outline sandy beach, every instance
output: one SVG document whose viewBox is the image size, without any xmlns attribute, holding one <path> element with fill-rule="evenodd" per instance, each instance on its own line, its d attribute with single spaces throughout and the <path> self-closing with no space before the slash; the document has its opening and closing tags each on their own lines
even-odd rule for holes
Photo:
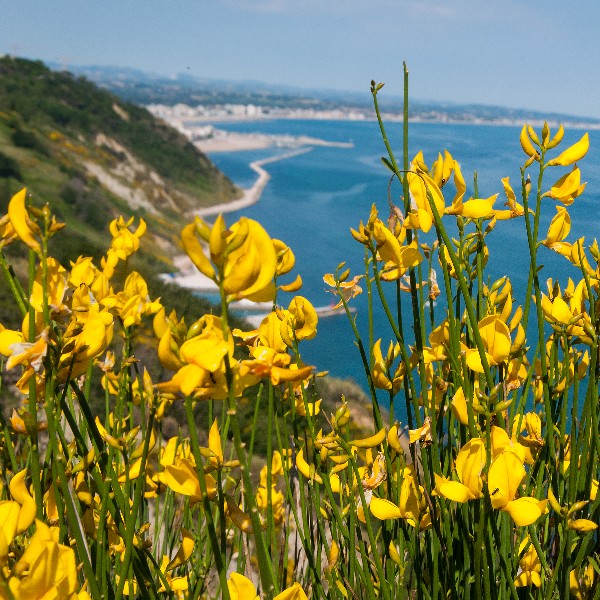
<svg viewBox="0 0 600 600">
<path fill-rule="evenodd" d="M 194 139 L 194 127 L 187 130 L 183 129 L 188 137 L 193 140 L 194 145 L 201 151 L 208 154 L 212 153 L 233 152 L 263 149 L 273 147 L 299 149 L 308 146 L 324 146 L 346 148 L 354 146 L 351 142 L 334 142 L 308 136 L 277 135 L 254 133 L 242 133 L 226 131 L 215 129 L 212 137 L 201 139 Z"/>
<path fill-rule="evenodd" d="M 232 152 L 265 149 L 271 147 L 272 143 L 266 136 L 236 135 L 231 134 L 223 137 L 216 137 L 195 141 L 194 144 L 199 150 L 207 154 L 218 152 Z"/>
</svg>

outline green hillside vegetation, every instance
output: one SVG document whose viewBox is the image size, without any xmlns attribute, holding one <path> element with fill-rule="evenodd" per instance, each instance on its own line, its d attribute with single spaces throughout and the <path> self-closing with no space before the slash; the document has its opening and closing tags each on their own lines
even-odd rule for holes
<svg viewBox="0 0 600 600">
<path fill-rule="evenodd" d="M 3 56 L 0 60 L 0 209 L 4 211 L 11 195 L 25 185 L 37 202 L 51 201 L 54 209 L 73 231 L 72 244 L 87 247 L 87 254 L 94 254 L 110 220 L 119 214 L 144 216 L 154 237 L 147 242 L 147 252 L 154 260 L 168 264 L 177 244 L 179 232 L 195 208 L 226 201 L 238 196 L 240 192 L 215 166 L 182 135 L 154 117 L 143 108 L 122 101 L 83 78 L 77 78 L 69 73 L 50 71 L 43 63 Z"/>
<path fill-rule="evenodd" d="M 83 254 L 97 258 L 104 254 L 109 221 L 120 215 L 142 217 L 148 222 L 148 233 L 142 240 L 142 249 L 133 266 L 159 285 L 156 274 L 172 270 L 172 257 L 179 252 L 179 233 L 195 208 L 229 200 L 239 195 L 239 190 L 199 151 L 182 135 L 154 117 L 143 108 L 127 103 L 83 78 L 64 72 L 53 72 L 42 63 L 17 58 L 0 57 L 0 213 L 5 214 L 10 197 L 25 185 L 37 206 L 49 201 L 58 218 L 66 224 L 69 232 L 51 251 L 58 260 L 65 264 Z M 22 269 L 22 258 L 9 248 L 8 252 L 17 271 Z M 1 313 L 14 313 L 12 303 L 2 303 Z"/>
</svg>

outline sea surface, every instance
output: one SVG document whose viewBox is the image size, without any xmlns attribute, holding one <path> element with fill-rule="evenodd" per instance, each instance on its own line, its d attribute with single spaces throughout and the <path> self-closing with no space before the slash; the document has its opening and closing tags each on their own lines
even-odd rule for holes
<svg viewBox="0 0 600 600">
<path fill-rule="evenodd" d="M 310 152 L 266 165 L 271 178 L 259 202 L 255 206 L 225 216 L 228 224 L 243 215 L 260 221 L 272 237 L 283 239 L 292 249 L 296 257 L 295 273 L 302 275 L 304 285 L 300 292 L 316 306 L 327 306 L 335 300 L 323 282 L 323 274 L 333 272 L 345 260 L 353 275 L 364 273 L 364 248 L 352 238 L 349 231 L 368 219 L 371 205 L 375 203 L 383 220 L 388 216 L 388 187 L 390 173 L 380 161 L 386 151 L 376 122 L 312 121 L 275 120 L 217 125 L 231 131 L 280 135 L 304 135 L 336 142 L 353 142 L 353 148 L 315 146 Z M 417 123 L 410 126 L 409 139 L 410 156 L 422 149 L 428 166 L 446 148 L 459 163 L 468 186 L 467 197 L 472 194 L 474 173 L 477 172 L 479 198 L 499 193 L 495 206 L 502 209 L 506 199 L 500 179 L 508 176 L 519 198 L 520 168 L 526 158 L 519 144 L 520 127 Z M 301 343 L 302 356 L 306 362 L 337 377 L 353 379 L 365 389 L 367 385 L 363 367 L 346 315 L 320 319 L 317 338 Z M 492 281 L 505 275 L 510 277 L 517 296 L 517 304 L 523 303 L 528 273 L 528 256 L 525 223 L 522 218 L 498 223 L 487 239 L 490 251 L 487 273 Z M 600 131 L 590 131 L 590 152 L 580 163 L 583 181 L 588 181 L 587 189 L 569 209 L 573 224 L 568 242 L 584 236 L 587 242 L 600 235 Z M 212 161 L 237 184 L 243 187 L 250 187 L 257 176 L 248 166 L 250 162 L 288 151 L 284 149 L 271 148 L 266 150 L 211 154 Z M 570 276 L 579 281 L 578 272 L 561 257 L 542 246 L 539 255 L 542 282 L 552 275 L 564 287 Z M 366 346 L 368 342 L 367 295 L 363 294 L 350 302 L 356 309 L 356 321 Z M 374 315 L 374 339 L 382 338 L 382 349 L 394 338 L 382 310 Z M 385 126 L 398 162 L 402 161 L 402 124 L 392 123 Z M 548 197 L 544 202 L 539 236 L 544 239 L 550 219 L 556 214 L 556 202 Z M 584 134 L 580 130 L 569 130 L 559 150 L 575 142 Z M 546 171 L 546 189 L 565 172 L 564 167 Z M 445 302 L 441 298 L 435 307 L 437 323 L 444 319 Z M 447 204 L 451 203 L 455 191 L 451 181 L 444 189 Z M 400 204 L 400 187 L 396 182 L 391 188 L 391 199 Z M 538 178 L 535 166 L 529 169 L 534 186 Z M 431 243 L 434 239 L 431 231 L 419 241 Z M 278 299 L 285 307 L 292 296 Z M 392 301 L 395 286 L 387 283 Z M 409 297 L 402 298 L 409 313 Z M 407 338 L 410 338 L 410 323 L 406 321 Z M 455 217 L 445 216 L 447 223 Z"/>
</svg>

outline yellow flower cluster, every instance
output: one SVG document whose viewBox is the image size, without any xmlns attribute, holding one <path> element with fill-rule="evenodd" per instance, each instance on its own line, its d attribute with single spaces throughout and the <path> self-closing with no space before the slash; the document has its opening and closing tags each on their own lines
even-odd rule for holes
<svg viewBox="0 0 600 600">
<path fill-rule="evenodd" d="M 221 214 L 212 224 L 197 218 L 183 229 L 181 242 L 192 263 L 218 286 L 221 307 L 187 325 L 184 316 L 154 298 L 140 272 L 121 273 L 126 259 L 139 250 L 147 223 L 119 217 L 110 224 L 111 242 L 100 262 L 81 255 L 66 268 L 48 254 L 48 240 L 63 229 L 49 211 L 28 205 L 26 189 L 14 195 L 0 224 L 0 263 L 23 319 L 14 329 L 0 327 L 0 348 L 6 370 L 20 369 L 14 392 L 23 400 L 10 419 L 0 418 L 0 598 L 205 598 L 303 600 L 309 597 L 391 599 L 402 589 L 407 597 L 474 597 L 589 598 L 598 593 L 599 438 L 598 413 L 600 250 L 596 242 L 566 241 L 572 229 L 568 209 L 586 189 L 577 164 L 588 152 L 588 135 L 558 154 L 565 131 L 524 126 L 519 137 L 525 156 L 519 202 L 507 176 L 501 180 L 507 208 L 493 208 L 499 194 L 470 196 L 459 164 L 446 150 L 428 167 L 420 151 L 402 172 L 393 158 L 384 161 L 400 182 L 404 196 L 383 220 L 375 206 L 351 234 L 365 252 L 365 272 L 353 275 L 343 262 L 323 280 L 349 318 L 371 398 L 372 421 L 360 417 L 352 399 L 342 396 L 335 406 L 320 396 L 314 368 L 302 360 L 301 348 L 317 334 L 318 314 L 308 298 L 298 295 L 281 304 L 282 294 L 299 292 L 302 279 L 281 283 L 296 266 L 293 251 L 250 218 L 228 225 Z M 490 277 L 488 238 L 500 221 L 525 229 L 530 253 L 527 291 L 523 298 L 514 279 Z M 253 330 L 230 327 L 230 304 L 241 299 L 272 303 L 272 309 Z M 541 286 L 539 256 L 549 248 L 568 260 L 577 274 L 564 283 L 550 278 Z M 25 287 L 14 274 L 2 249 L 16 241 L 30 254 L 30 283 Z M 378 302 L 389 324 L 388 332 L 374 330 L 373 314 L 357 313 L 349 303 L 366 289 L 370 312 Z M 544 240 L 539 233 L 542 211 L 549 199 L 559 202 Z M 569 167 L 549 189 L 542 181 L 547 168 Z M 137 347 L 141 339 L 155 351 L 159 372 Z M 526 171 L 534 165 L 540 171 L 536 191 Z M 360 334 L 359 318 L 370 323 L 368 343 Z"/>
</svg>

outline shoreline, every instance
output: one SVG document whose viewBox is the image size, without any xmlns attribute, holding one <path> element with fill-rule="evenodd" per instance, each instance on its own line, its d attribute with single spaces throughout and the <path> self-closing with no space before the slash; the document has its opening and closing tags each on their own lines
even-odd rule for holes
<svg viewBox="0 0 600 600">
<path fill-rule="evenodd" d="M 354 147 L 352 142 L 342 142 L 330 141 L 303 135 L 298 136 L 274 134 L 232 132 L 216 129 L 212 133 L 212 137 L 195 139 L 196 131 L 193 126 L 182 129 L 197 149 L 206 154 L 259 150 L 275 147 L 280 148 L 300 149 L 309 146 L 316 146 L 346 148 Z"/>
<path fill-rule="evenodd" d="M 256 204 L 260 199 L 264 190 L 270 179 L 270 173 L 261 167 L 268 164 L 301 155 L 312 151 L 312 146 L 302 147 L 292 151 L 251 162 L 249 166 L 258 176 L 253 185 L 249 188 L 241 188 L 243 193 L 242 197 L 236 200 L 210 206 L 205 208 L 194 210 L 192 214 L 199 217 L 215 216 L 221 213 L 228 213 L 243 209 Z"/>
</svg>

